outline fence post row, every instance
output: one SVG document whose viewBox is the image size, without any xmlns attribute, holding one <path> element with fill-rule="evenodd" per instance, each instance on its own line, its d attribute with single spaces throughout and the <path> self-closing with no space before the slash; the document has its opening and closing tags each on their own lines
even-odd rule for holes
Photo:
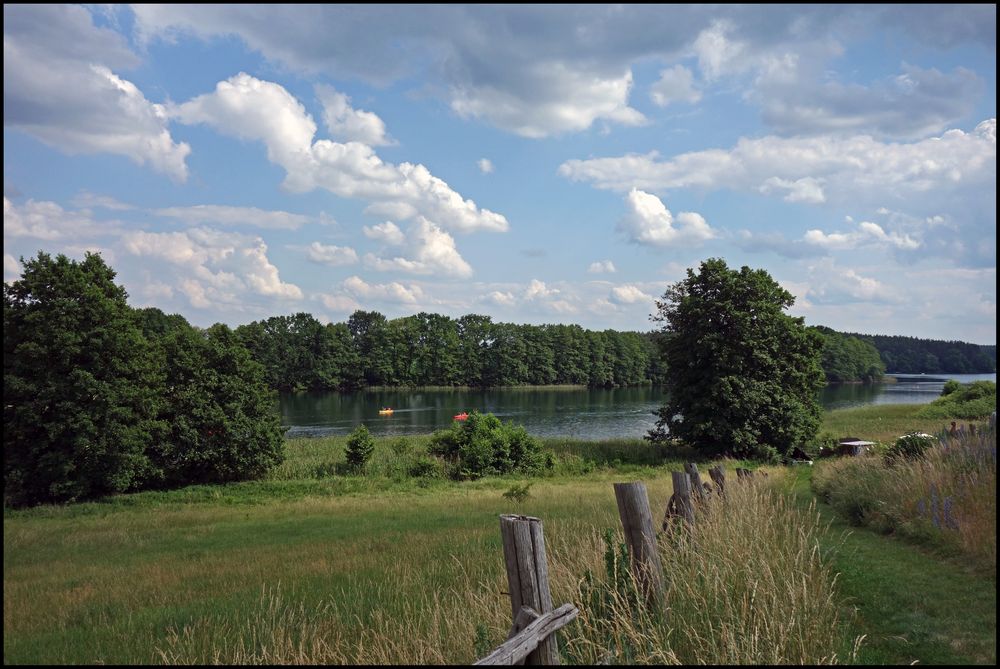
<svg viewBox="0 0 1000 669">
<path fill-rule="evenodd" d="M 721 496 L 725 494 L 725 473 L 723 467 L 718 465 L 709 469 L 709 473 L 710 477 L 715 484 L 719 494 Z"/>
<path fill-rule="evenodd" d="M 511 602 L 513 626 L 512 635 L 522 631 L 517 629 L 519 619 L 522 625 L 531 626 L 531 613 L 536 617 L 544 616 L 553 610 L 547 570 L 547 565 L 541 519 L 527 516 L 505 514 L 500 516 L 501 533 Z M 559 657 L 554 635 L 550 634 L 539 641 L 537 648 L 527 655 L 526 664 L 549 665 L 559 665 Z M 522 606 L 531 610 L 527 618 L 522 612 Z"/>
<path fill-rule="evenodd" d="M 650 604 L 660 604 L 664 595 L 662 568 L 646 489 L 642 481 L 629 483 L 615 483 L 614 488 L 618 509 L 630 555 L 633 573 Z"/>
<path fill-rule="evenodd" d="M 681 516 L 687 524 L 689 528 L 693 527 L 695 520 L 693 503 L 691 497 L 691 479 L 688 473 L 682 472 L 671 472 L 674 493 L 669 500 L 664 518 L 662 529 L 667 530 L 671 516 Z"/>
<path fill-rule="evenodd" d="M 690 485 L 694 492 L 694 496 L 700 501 L 704 501 L 706 497 L 706 492 L 702 485 L 699 472 L 696 464 L 692 463 L 686 463 L 684 468 L 690 479 Z"/>
</svg>

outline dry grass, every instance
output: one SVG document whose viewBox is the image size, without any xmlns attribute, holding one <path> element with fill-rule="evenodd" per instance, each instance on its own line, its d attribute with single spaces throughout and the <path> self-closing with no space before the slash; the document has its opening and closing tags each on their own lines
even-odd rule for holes
<svg viewBox="0 0 1000 669">
<path fill-rule="evenodd" d="M 892 462 L 878 455 L 825 462 L 816 468 L 813 479 L 815 489 L 855 523 L 869 525 L 882 532 L 898 532 L 913 538 L 959 550 L 988 572 L 996 573 L 996 430 L 987 423 L 974 433 L 965 430 L 954 438 L 942 432 L 937 445 L 920 458 Z"/>
<path fill-rule="evenodd" d="M 652 611 L 629 596 L 629 589 L 583 577 L 587 573 L 608 574 L 601 527 L 617 527 L 613 506 L 581 497 L 577 517 L 560 516 L 545 525 L 553 599 L 557 604 L 572 600 L 581 610 L 580 618 L 560 635 L 564 658 L 576 663 L 743 664 L 835 664 L 840 623 L 833 576 L 819 553 L 818 537 L 825 530 L 814 511 L 804 511 L 769 484 L 733 484 L 727 497 L 699 507 L 696 534 L 677 527 L 661 535 L 662 557 L 668 584 L 666 610 Z M 511 620 L 499 548 L 492 547 L 484 569 L 481 555 L 474 560 L 451 556 L 449 586 L 431 591 L 419 587 L 428 580 L 419 564 L 400 558 L 392 576 L 334 594 L 312 608 L 301 604 L 302 597 L 279 586 L 262 588 L 256 608 L 244 616 L 207 616 L 170 630 L 157 652 L 158 661 L 171 664 L 438 664 L 470 663 L 503 640 Z M 360 589 L 382 605 L 361 614 L 348 599 Z M 649 487 L 655 501 L 669 493 L 661 480 Z"/>
</svg>

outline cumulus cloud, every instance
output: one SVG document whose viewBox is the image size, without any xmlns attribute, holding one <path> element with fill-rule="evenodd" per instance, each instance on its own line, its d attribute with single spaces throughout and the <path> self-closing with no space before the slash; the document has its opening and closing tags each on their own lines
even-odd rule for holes
<svg viewBox="0 0 1000 669">
<path fill-rule="evenodd" d="M 191 225 L 206 224 L 233 226 L 245 226 L 279 230 L 295 230 L 312 221 L 308 216 L 281 211 L 260 209 L 255 207 L 243 207 L 216 205 L 194 205 L 196 206 L 161 208 L 153 211 L 156 215 L 174 219 Z"/>
<path fill-rule="evenodd" d="M 651 303 L 654 298 L 633 285 L 628 284 L 624 285 L 612 287 L 609 299 L 614 303 L 619 304 L 634 304 L 642 302 Z"/>
<path fill-rule="evenodd" d="M 477 206 L 474 201 L 462 197 L 422 165 L 407 163 L 396 165 L 383 162 L 370 146 L 357 142 L 338 143 L 328 140 L 313 140 L 317 125 L 299 102 L 280 85 L 241 73 L 225 81 L 219 82 L 214 92 L 202 95 L 173 108 L 170 112 L 181 122 L 189 124 L 204 123 L 223 133 L 245 139 L 262 141 L 266 147 L 269 160 L 283 167 L 287 173 L 284 186 L 294 192 L 305 192 L 321 187 L 341 197 L 368 200 L 381 207 L 392 207 L 405 218 L 420 215 L 447 229 L 468 232 L 483 230 L 506 231 L 509 225 L 503 216 Z"/>
<path fill-rule="evenodd" d="M 349 97 L 328 85 L 316 85 L 316 92 L 324 108 L 323 119 L 332 137 L 345 141 L 355 141 L 372 146 L 390 145 L 396 143 L 387 137 L 385 125 L 381 118 L 371 112 L 355 109 L 351 106 Z"/>
<path fill-rule="evenodd" d="M 167 117 L 163 105 L 151 103 L 134 84 L 114 73 L 110 67 L 132 67 L 139 63 L 121 36 L 111 29 L 94 27 L 88 10 L 74 5 L 4 5 L 4 124 L 22 130 L 63 153 L 78 154 L 108 153 L 126 156 L 137 164 L 149 166 L 179 182 L 186 181 L 188 173 L 185 161 L 191 149 L 186 143 L 174 141 L 167 127 Z"/>
<path fill-rule="evenodd" d="M 758 189 L 762 194 L 770 194 L 781 191 L 787 192 L 783 199 L 788 202 L 803 202 L 813 204 L 823 203 L 826 199 L 822 189 L 821 181 L 810 177 L 806 177 L 793 181 L 770 176 Z"/>
<path fill-rule="evenodd" d="M 366 237 L 391 245 L 396 246 L 403 244 L 406 238 L 402 230 L 391 221 L 386 222 L 372 226 L 363 226 L 363 232 Z"/>
<path fill-rule="evenodd" d="M 587 270 L 588 273 L 596 274 L 605 273 L 615 273 L 616 269 L 612 261 L 608 260 L 603 261 L 596 261 L 590 264 Z"/>
<path fill-rule="evenodd" d="M 368 301 L 372 300 L 400 304 L 416 304 L 426 297 L 421 287 L 415 284 L 405 285 L 398 282 L 393 282 L 385 284 L 375 284 L 369 283 L 357 276 L 352 276 L 342 282 L 341 286 L 346 293 L 358 299 Z"/>
<path fill-rule="evenodd" d="M 559 174 L 572 180 L 590 182 L 598 188 L 625 191 L 633 187 L 654 190 L 685 188 L 756 190 L 771 178 L 779 180 L 771 183 L 797 183 L 803 179 L 823 180 L 825 199 L 854 201 L 858 194 L 903 197 L 908 193 L 923 192 L 964 182 L 989 182 L 995 175 L 996 142 L 995 137 L 996 119 L 987 119 L 970 132 L 954 129 L 939 136 L 911 143 L 883 143 L 864 135 L 847 138 L 819 137 L 740 139 L 730 150 L 712 149 L 680 154 L 668 160 L 659 160 L 656 153 L 584 160 L 568 160 L 559 167 Z"/>
<path fill-rule="evenodd" d="M 805 243 L 832 249 L 843 250 L 852 250 L 865 245 L 876 244 L 890 246 L 898 249 L 911 250 L 919 248 L 921 244 L 907 235 L 896 233 L 886 233 L 881 226 L 873 222 L 863 221 L 858 226 L 856 230 L 845 233 L 826 233 L 817 229 L 811 229 L 806 232 L 803 239 Z"/>
<path fill-rule="evenodd" d="M 325 245 L 319 242 L 313 242 L 307 249 L 306 253 L 309 260 L 316 263 L 332 266 L 340 266 L 354 264 L 358 262 L 358 256 L 355 250 L 349 247 L 345 247 L 333 245 Z"/>
<path fill-rule="evenodd" d="M 409 226 L 405 238 L 399 245 L 403 246 L 407 255 L 400 255 L 387 258 L 374 254 L 365 254 L 365 265 L 381 271 L 399 271 L 412 274 L 425 275 L 435 274 L 460 278 L 466 278 L 472 275 L 472 268 L 459 254 L 452 236 L 423 217 L 418 217 L 416 221 Z"/>
<path fill-rule="evenodd" d="M 671 246 L 696 245 L 717 236 L 702 216 L 693 212 L 682 212 L 675 218 L 658 197 L 649 193 L 633 188 L 626 198 L 628 212 L 618 225 L 618 229 L 622 232 L 633 242 L 646 245 L 663 247 Z"/>
<path fill-rule="evenodd" d="M 195 228 L 180 232 L 157 233 L 145 232 L 129 232 L 122 236 L 121 243 L 127 253 L 150 260 L 163 261 L 174 269 L 163 274 L 177 276 L 176 289 L 187 297 L 190 304 L 196 308 L 240 308 L 242 302 L 253 296 L 282 300 L 300 300 L 304 295 L 296 285 L 284 282 L 280 278 L 278 270 L 267 258 L 267 246 L 261 238 L 235 233 L 222 232 L 209 228 Z"/>
<path fill-rule="evenodd" d="M 20 279 L 23 269 L 19 261 L 13 256 L 7 253 L 4 253 L 4 281 L 8 284 Z"/>
<path fill-rule="evenodd" d="M 494 172 L 494 165 L 488 158 L 482 158 L 477 161 L 477 165 L 482 174 L 490 174 Z"/>
<path fill-rule="evenodd" d="M 108 233 L 118 225 L 112 222 L 98 224 L 87 211 L 67 211 L 54 202 L 29 200 L 24 205 L 16 205 L 4 196 L 4 236 L 13 238 L 26 237 L 49 241 L 60 240 L 76 240 Z"/>
<path fill-rule="evenodd" d="M 695 103 L 701 101 L 702 93 L 694 87 L 692 72 L 684 66 L 678 65 L 661 71 L 659 80 L 650 87 L 650 97 L 655 104 L 661 107 L 665 107 L 674 102 Z"/>
</svg>

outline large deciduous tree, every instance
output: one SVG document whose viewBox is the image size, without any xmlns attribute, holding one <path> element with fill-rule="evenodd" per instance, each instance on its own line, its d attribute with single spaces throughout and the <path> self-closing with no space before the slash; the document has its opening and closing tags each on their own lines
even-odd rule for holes
<svg viewBox="0 0 1000 669">
<path fill-rule="evenodd" d="M 670 286 L 657 302 L 658 312 L 652 320 L 663 323 L 662 334 L 667 402 L 658 412 L 659 419 L 648 437 L 652 442 L 674 437 L 714 455 L 724 453 L 740 457 L 772 458 L 813 437 L 821 420 L 817 392 L 824 385 L 824 375 L 820 365 L 821 335 L 804 327 L 803 319 L 786 315 L 783 310 L 792 305 L 795 299 L 763 270 L 730 269 L 721 258 L 703 261 L 697 273 L 688 268 L 687 278 Z"/>
<path fill-rule="evenodd" d="M 156 418 L 162 401 L 157 392 L 160 374 L 152 362 L 148 345 L 127 302 L 126 290 L 114 283 L 115 272 L 97 255 L 88 253 L 82 262 L 39 252 L 38 257 L 25 261 L 22 279 L 4 287 L 4 447 L 5 501 L 15 505 L 52 501 L 60 502 L 137 489 L 155 476 L 155 467 L 146 453 L 147 445 L 158 440 L 165 426 Z"/>
</svg>

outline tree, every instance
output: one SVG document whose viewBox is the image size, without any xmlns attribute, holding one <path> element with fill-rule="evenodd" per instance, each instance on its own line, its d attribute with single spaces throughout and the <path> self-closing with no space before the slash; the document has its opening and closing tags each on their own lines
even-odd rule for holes
<svg viewBox="0 0 1000 669">
<path fill-rule="evenodd" d="M 161 417 L 169 427 L 166 439 L 150 445 L 149 452 L 161 475 L 156 484 L 163 486 L 229 482 L 259 477 L 283 461 L 283 430 L 274 407 L 276 393 L 267 386 L 264 368 L 253 359 L 236 334 L 223 324 L 217 324 L 202 332 L 188 326 L 175 329 L 156 342 L 166 376 L 162 391 L 163 396 Z"/>
<path fill-rule="evenodd" d="M 357 472 L 362 474 L 375 449 L 375 442 L 369 431 L 365 425 L 361 423 L 349 436 L 346 447 L 346 457 L 348 464 Z"/>
<path fill-rule="evenodd" d="M 4 288 L 4 382 L 5 500 L 14 505 L 69 501 L 137 489 L 156 476 L 155 469 L 146 452 L 147 445 L 158 440 L 165 426 L 157 420 L 160 380 L 147 343 L 127 302 L 127 291 L 114 283 L 115 272 L 96 254 L 87 254 L 82 262 L 39 252 L 38 257 L 24 262 L 23 278 Z"/>
<path fill-rule="evenodd" d="M 795 299 L 765 272 L 744 266 L 738 271 L 729 269 L 721 258 L 703 261 L 697 274 L 688 268 L 687 278 L 669 287 L 657 303 L 658 313 L 652 320 L 664 323 L 662 337 L 666 366 L 665 377 L 668 399 L 658 413 L 656 428 L 646 437 L 654 442 L 673 437 L 713 454 L 727 453 L 739 457 L 775 457 L 813 437 L 821 420 L 817 392 L 824 385 L 824 376 L 818 359 L 824 341 L 819 333 L 806 329 L 802 319 L 782 313 Z"/>
</svg>

